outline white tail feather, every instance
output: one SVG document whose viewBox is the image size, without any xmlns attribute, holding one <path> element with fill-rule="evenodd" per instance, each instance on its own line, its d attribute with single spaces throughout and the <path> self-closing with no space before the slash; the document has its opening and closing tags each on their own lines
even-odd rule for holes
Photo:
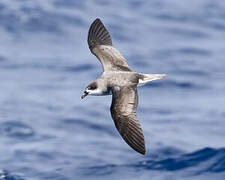
<svg viewBox="0 0 225 180">
<path fill-rule="evenodd" d="M 141 85 L 143 85 L 148 82 L 159 79 L 165 78 L 167 75 L 165 74 L 140 74 L 142 78 L 139 79 L 139 85 L 138 83 L 139 87 Z"/>
</svg>

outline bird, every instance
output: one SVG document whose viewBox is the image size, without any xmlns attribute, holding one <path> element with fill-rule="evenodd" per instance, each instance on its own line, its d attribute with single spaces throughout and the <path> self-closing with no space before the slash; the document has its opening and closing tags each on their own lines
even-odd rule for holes
<svg viewBox="0 0 225 180">
<path fill-rule="evenodd" d="M 154 80 L 160 79 L 166 77 L 166 74 L 147 74 L 139 73 L 132 71 L 127 62 L 124 56 L 113 46 L 111 37 L 108 31 L 102 22 L 98 17 L 91 25 L 88 32 L 88 36 L 87 40 L 89 48 L 92 54 L 94 54 L 100 62 L 103 68 L 103 72 L 98 78 L 87 85 L 84 92 L 81 97 L 81 100 L 88 95 L 98 96 L 103 95 L 112 95 L 112 101 L 110 109 L 111 115 L 115 125 L 118 131 L 126 143 L 137 152 L 141 154 L 145 155 L 146 152 L 144 135 L 139 121 L 136 114 L 136 110 L 138 105 L 138 97 L 137 86 L 143 85 Z"/>
</svg>

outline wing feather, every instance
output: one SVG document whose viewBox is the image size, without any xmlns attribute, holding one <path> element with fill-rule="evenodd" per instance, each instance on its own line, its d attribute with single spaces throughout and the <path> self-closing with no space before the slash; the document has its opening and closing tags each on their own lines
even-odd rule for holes
<svg viewBox="0 0 225 180">
<path fill-rule="evenodd" d="M 116 90 L 114 88 L 112 91 L 113 96 L 111 108 L 110 107 L 112 117 L 114 121 L 116 127 L 120 134 L 128 145 L 130 146 L 136 151 L 142 154 L 145 154 L 146 150 L 145 149 L 145 145 L 144 136 L 139 122 L 136 115 L 136 109 L 138 104 L 138 100 L 137 87 L 136 85 L 126 87 L 122 87 Z"/>
<path fill-rule="evenodd" d="M 100 45 L 107 45 L 112 46 L 112 41 L 109 33 L 103 24 L 100 19 L 96 19 L 91 25 L 88 34 L 88 43 L 90 50 L 91 50 L 97 46 Z"/>
<path fill-rule="evenodd" d="M 109 33 L 103 24 L 100 19 L 96 19 L 91 25 L 88 34 L 88 44 L 91 51 L 100 61 L 103 67 L 104 72 L 105 71 L 132 71 L 128 65 L 125 58 L 123 56 L 117 49 L 113 47 L 112 41 Z"/>
</svg>

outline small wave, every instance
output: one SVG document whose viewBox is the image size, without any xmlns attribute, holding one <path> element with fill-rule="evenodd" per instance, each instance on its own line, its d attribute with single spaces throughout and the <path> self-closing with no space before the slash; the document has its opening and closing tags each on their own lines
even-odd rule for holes
<svg viewBox="0 0 225 180">
<path fill-rule="evenodd" d="M 85 3 L 84 1 L 80 1 L 66 0 L 68 1 L 60 0 L 56 0 L 53 2 L 56 7 L 58 8 L 58 7 L 60 8 L 64 7 L 69 8 L 74 8 L 81 9 L 85 7 Z"/>
<path fill-rule="evenodd" d="M 189 46 L 190 47 L 179 48 L 169 49 L 165 49 L 156 51 L 155 55 L 153 55 L 157 58 L 163 57 L 164 58 L 172 57 L 173 56 L 177 55 L 181 56 L 179 55 L 188 56 L 188 55 L 195 56 L 199 56 L 208 57 L 212 55 L 212 52 L 210 50 L 206 49 L 193 47 Z"/>
<path fill-rule="evenodd" d="M 212 55 L 211 54 L 211 52 L 209 50 L 197 48 L 195 47 L 189 47 L 185 48 L 182 48 L 177 50 L 178 53 L 186 55 L 190 54 L 193 55 L 208 56 Z"/>
<path fill-rule="evenodd" d="M 174 28 L 165 28 L 165 30 L 163 31 L 170 32 L 168 33 L 179 35 L 183 37 L 192 38 L 205 39 L 209 37 L 209 34 L 206 33 L 202 31 L 195 30 L 191 30 L 176 28 L 172 27 Z"/>
<path fill-rule="evenodd" d="M 0 63 L 3 62 L 5 62 L 7 60 L 6 57 L 0 55 Z"/>
<path fill-rule="evenodd" d="M 62 68 L 66 71 L 73 72 L 77 72 L 90 70 L 93 69 L 93 66 L 89 64 L 84 64 L 82 65 L 73 66 L 69 66 Z"/>
<path fill-rule="evenodd" d="M 208 26 L 216 30 L 220 31 L 224 31 L 225 29 L 225 25 L 223 20 L 222 23 L 216 22 L 211 22 L 207 24 Z"/>
<path fill-rule="evenodd" d="M 187 69 L 182 70 L 184 69 L 180 70 L 178 70 L 177 73 L 187 75 L 199 76 L 197 77 L 201 76 L 205 76 L 205 77 L 210 75 L 210 72 L 208 72 L 205 70 L 201 70 Z"/>
<path fill-rule="evenodd" d="M 69 24 L 82 26 L 85 24 L 80 16 L 73 16 L 69 14 L 61 13 L 58 11 L 50 11 L 45 7 L 36 3 L 30 4 L 29 6 L 29 3 L 22 2 L 17 4 L 19 6 L 18 7 L 12 10 L 12 8 L 10 4 L 4 3 L 0 3 L 0 10 L 1 8 L 0 14 L 1 26 L 8 32 L 13 33 L 11 34 L 19 33 L 24 31 L 33 32 L 49 32 L 57 34 L 63 34 L 64 30 L 64 24 L 68 23 Z M 50 4 L 53 8 L 54 8 L 54 4 Z"/>
<path fill-rule="evenodd" d="M 154 81 L 153 83 L 149 83 L 142 87 L 144 87 L 148 88 L 148 87 L 152 88 L 165 87 L 169 88 L 169 87 L 173 88 L 174 86 L 174 88 L 185 89 L 202 89 L 206 88 L 206 87 L 200 84 L 198 84 L 198 85 L 192 82 L 188 81 L 181 81 L 181 82 L 173 80 L 169 80 L 165 81 Z"/>
<path fill-rule="evenodd" d="M 5 170 L 0 169 L 0 180 L 25 180 L 23 178 L 17 175 L 14 175 L 9 172 Z"/>
<path fill-rule="evenodd" d="M 15 138 L 20 139 L 29 138 L 27 137 L 32 137 L 34 136 L 34 132 L 32 128 L 27 125 L 22 123 L 23 122 L 14 121 L 10 121 L 8 122 L 4 122 L 0 124 L 0 134 Z"/>
<path fill-rule="evenodd" d="M 198 166 L 199 167 L 195 169 L 199 172 L 197 173 L 210 172 L 221 172 L 225 171 L 225 148 L 217 149 L 209 148 L 206 148 L 199 150 L 192 153 L 184 154 L 181 155 L 177 157 L 175 157 L 159 160 L 149 160 L 141 162 L 138 166 L 142 168 L 154 170 L 176 171 Z"/>
<path fill-rule="evenodd" d="M 122 168 L 132 169 L 132 171 L 150 170 L 163 171 L 183 171 L 187 169 L 192 168 L 192 175 L 197 175 L 202 174 L 207 172 L 212 173 L 216 173 L 225 172 L 225 148 L 217 149 L 210 148 L 206 148 L 190 153 L 185 154 L 180 152 L 182 151 L 177 151 L 171 152 L 171 150 L 162 150 L 168 153 L 169 158 L 162 158 L 161 156 L 157 156 L 151 155 L 150 160 L 146 160 L 139 162 L 136 164 L 128 164 L 122 165 L 108 164 L 106 165 L 89 167 L 89 168 L 85 170 L 86 175 L 90 174 L 91 175 L 106 175 L 114 173 L 118 170 L 118 171 Z"/>
<path fill-rule="evenodd" d="M 15 64 L 8 62 L 10 63 L 5 64 L 2 66 L 0 68 L 9 69 L 17 70 L 18 69 L 45 69 L 53 71 L 57 71 L 72 72 L 80 72 L 89 70 L 93 69 L 93 66 L 90 64 L 75 65 L 71 64 L 69 65 L 55 64 L 51 63 L 45 64 L 36 63 L 24 64 Z M 1 64 L 1 56 L 0 58 L 0 62 Z M 5 60 L 3 59 L 2 59 L 3 62 Z"/>
<path fill-rule="evenodd" d="M 113 131 L 109 128 L 106 127 L 106 126 L 96 123 L 90 122 L 84 119 L 68 118 L 67 119 L 63 119 L 64 125 L 75 126 L 80 128 L 78 129 L 88 128 L 90 130 L 97 131 L 101 133 L 105 133 L 107 134 L 114 135 Z"/>
</svg>

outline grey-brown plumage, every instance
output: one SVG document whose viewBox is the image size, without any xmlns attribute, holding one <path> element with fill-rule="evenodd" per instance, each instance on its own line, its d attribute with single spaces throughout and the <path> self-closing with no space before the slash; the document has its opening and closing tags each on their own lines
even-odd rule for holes
<svg viewBox="0 0 225 180">
<path fill-rule="evenodd" d="M 133 84 L 135 85 L 125 86 L 123 87 L 119 90 L 112 91 L 113 96 L 112 100 L 111 109 L 110 107 L 112 117 L 114 120 L 115 125 L 121 135 L 128 145 L 130 145 L 133 149 L 142 154 L 145 154 L 145 143 L 143 133 L 139 122 L 136 115 L 136 110 L 138 103 L 137 84 Z"/>
<path fill-rule="evenodd" d="M 104 26 L 100 19 L 96 19 L 92 24 L 89 30 L 88 37 L 88 44 L 91 51 L 100 61 L 102 64 L 104 71 L 120 71 L 118 70 L 127 71 L 131 71 L 125 59 L 119 51 L 113 47 L 111 38 L 108 32 Z"/>
<path fill-rule="evenodd" d="M 92 24 L 89 30 L 88 35 L 88 43 L 89 47 L 91 50 L 98 45 L 108 45 L 112 46 L 112 41 L 109 33 L 100 20 L 101 19 L 96 19 Z"/>
<path fill-rule="evenodd" d="M 111 38 L 109 33 L 103 24 L 100 19 L 96 19 L 92 24 L 89 30 L 88 35 L 88 44 L 91 51 L 100 61 L 102 65 L 104 71 L 102 75 L 92 82 L 87 86 L 85 91 L 81 98 L 83 98 L 89 94 L 92 95 L 108 95 L 112 94 L 111 115 L 114 121 L 116 127 L 120 134 L 128 145 L 141 154 L 145 154 L 146 153 L 144 136 L 139 122 L 136 115 L 136 111 L 138 104 L 138 99 L 137 86 L 153 80 L 164 78 L 166 74 L 144 74 L 133 72 L 128 65 L 128 64 L 123 56 L 117 49 L 113 47 Z"/>
</svg>

